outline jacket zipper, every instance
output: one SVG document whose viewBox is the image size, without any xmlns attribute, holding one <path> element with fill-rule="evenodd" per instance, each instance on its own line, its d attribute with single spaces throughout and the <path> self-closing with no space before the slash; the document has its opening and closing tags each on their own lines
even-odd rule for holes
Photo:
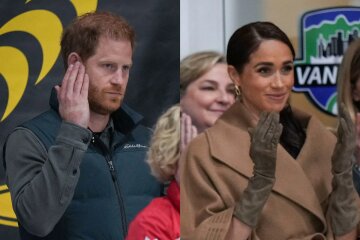
<svg viewBox="0 0 360 240">
<path fill-rule="evenodd" d="M 121 223 L 123 231 L 123 238 L 125 239 L 127 235 L 128 230 L 127 227 L 127 221 L 124 203 L 123 197 L 121 191 L 121 190 L 117 177 L 117 173 L 114 165 L 112 159 L 110 152 L 106 146 L 102 141 L 100 138 L 93 136 L 93 143 L 99 143 L 98 145 L 105 154 L 105 159 L 108 165 L 109 169 L 114 185 L 120 209 L 121 221 Z"/>
</svg>

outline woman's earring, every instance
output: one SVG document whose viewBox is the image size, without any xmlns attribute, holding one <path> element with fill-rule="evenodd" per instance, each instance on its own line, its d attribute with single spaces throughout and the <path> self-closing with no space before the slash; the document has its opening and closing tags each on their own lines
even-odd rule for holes
<svg viewBox="0 0 360 240">
<path fill-rule="evenodd" d="M 237 98 L 240 98 L 241 94 L 241 91 L 239 86 L 235 85 L 235 93 Z"/>
</svg>

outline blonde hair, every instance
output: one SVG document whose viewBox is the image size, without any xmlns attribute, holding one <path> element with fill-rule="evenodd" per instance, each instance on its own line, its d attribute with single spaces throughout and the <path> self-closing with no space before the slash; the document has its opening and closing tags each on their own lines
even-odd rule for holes
<svg viewBox="0 0 360 240">
<path fill-rule="evenodd" d="M 226 64 L 226 60 L 224 56 L 218 52 L 210 51 L 200 52 L 192 54 L 183 59 L 180 63 L 180 96 L 183 96 L 188 86 L 197 79 L 212 69 L 216 64 L 221 63 Z"/>
<path fill-rule="evenodd" d="M 342 63 L 341 63 L 337 77 L 337 81 L 338 95 L 337 99 L 338 103 L 338 109 L 341 103 L 344 103 L 350 114 L 354 122 L 356 118 L 356 114 L 358 110 L 355 106 L 353 100 L 352 90 L 353 90 L 357 81 L 360 77 L 360 39 L 351 43 L 343 57 Z"/>
<path fill-rule="evenodd" d="M 151 169 L 152 174 L 159 180 L 163 182 L 170 180 L 174 177 L 177 167 L 177 163 L 180 157 L 180 108 L 179 104 L 178 104 L 168 109 L 165 113 L 161 115 L 156 124 L 153 135 L 151 139 L 150 146 L 148 153 L 148 158 L 147 162 Z"/>
</svg>

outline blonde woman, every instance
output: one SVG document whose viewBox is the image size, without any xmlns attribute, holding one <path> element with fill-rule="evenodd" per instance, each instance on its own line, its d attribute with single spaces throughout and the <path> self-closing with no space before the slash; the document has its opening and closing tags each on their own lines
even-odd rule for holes
<svg viewBox="0 0 360 240">
<path fill-rule="evenodd" d="M 235 102 L 234 85 L 229 76 L 227 69 L 228 66 L 224 57 L 219 53 L 211 51 L 205 51 L 192 54 L 183 59 L 180 64 L 180 95 L 181 99 L 180 103 L 183 114 L 182 113 L 181 126 L 182 136 L 181 148 L 183 149 L 194 136 L 195 132 L 201 133 L 207 128 L 213 125 L 218 118 Z"/>
<path fill-rule="evenodd" d="M 338 90 L 338 103 L 343 102 L 348 110 L 352 119 L 356 125 L 357 135 L 357 139 L 355 155 L 355 164 L 353 169 L 353 173 L 354 185 L 358 193 L 360 193 L 360 140 L 359 142 L 360 136 L 360 79 L 360 38 L 351 44 L 347 50 L 343 58 L 337 78 Z"/>
<path fill-rule="evenodd" d="M 179 185 L 180 181 L 178 176 L 178 164 L 180 156 L 180 109 L 179 105 L 175 105 L 166 111 L 159 119 L 155 127 L 148 154 L 148 163 L 150 166 L 152 174 L 160 181 L 164 183 L 170 181 L 170 184 L 167 190 L 167 196 L 156 198 L 141 212 L 137 215 L 134 221 L 130 224 L 129 233 L 127 237 L 128 240 L 141 239 L 167 239 L 171 240 L 180 239 L 180 190 Z"/>
</svg>

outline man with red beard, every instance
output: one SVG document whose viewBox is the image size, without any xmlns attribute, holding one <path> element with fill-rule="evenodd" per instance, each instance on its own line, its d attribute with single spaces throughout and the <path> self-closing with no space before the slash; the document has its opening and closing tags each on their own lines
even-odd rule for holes
<svg viewBox="0 0 360 240">
<path fill-rule="evenodd" d="M 50 102 L 51 109 L 16 128 L 8 138 L 4 150 L 4 154 L 6 165 L 7 181 L 11 194 L 13 206 L 18 219 L 21 239 L 124 239 L 127 233 L 128 224 L 137 213 L 162 192 L 162 186 L 149 174 L 149 169 L 144 160 L 150 133 L 148 129 L 139 124 L 141 117 L 122 103 L 124 96 L 131 66 L 134 43 L 134 31 L 123 18 L 106 12 L 86 14 L 72 22 L 64 31 L 61 41 L 61 48 L 66 72 L 61 85 L 55 86 Z"/>
</svg>

